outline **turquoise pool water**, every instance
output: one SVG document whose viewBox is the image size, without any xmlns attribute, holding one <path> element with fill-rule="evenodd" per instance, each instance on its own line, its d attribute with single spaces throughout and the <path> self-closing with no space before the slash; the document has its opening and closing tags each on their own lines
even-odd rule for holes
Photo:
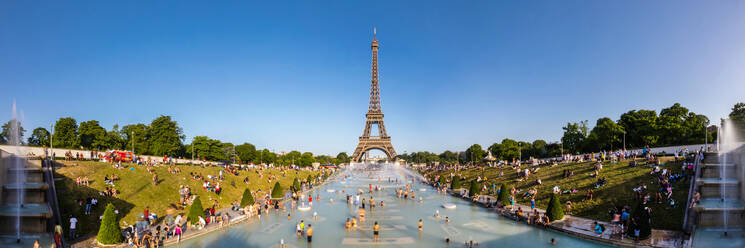
<svg viewBox="0 0 745 248">
<path fill-rule="evenodd" d="M 480 245 L 474 247 L 607 247 L 606 245 L 584 240 L 503 218 L 491 211 L 455 197 L 439 193 L 435 189 L 414 180 L 409 181 L 416 193 L 416 200 L 407 200 L 396 197 L 395 189 L 405 186 L 406 175 L 415 175 L 405 169 L 391 165 L 386 165 L 376 171 L 361 171 L 345 170 L 333 181 L 313 191 L 313 205 L 310 211 L 292 210 L 288 202 L 286 212 L 272 211 L 259 220 L 255 218 L 227 228 L 184 241 L 174 247 L 278 247 L 282 239 L 287 247 L 466 247 L 465 242 L 473 240 Z M 380 186 L 385 190 L 374 192 L 372 196 L 375 202 L 385 201 L 386 207 L 377 207 L 371 211 L 367 207 L 367 218 L 355 229 L 348 230 L 343 227 L 347 218 L 355 216 L 359 207 L 346 202 L 346 194 L 356 194 L 361 188 L 365 192 L 361 197 L 369 200 L 368 188 L 370 184 Z M 298 237 L 295 233 L 296 224 L 302 220 L 314 228 L 313 241 L 309 244 L 304 238 Z M 374 221 L 378 221 L 381 227 L 380 240 L 374 243 L 372 228 Z M 441 206 L 446 203 L 455 204 L 456 209 L 446 209 Z M 421 233 L 417 227 L 420 218 L 424 224 Z M 548 244 L 551 238 L 557 239 L 556 245 Z M 446 237 L 452 240 L 449 244 L 445 242 Z M 441 217 L 434 217 L 437 210 Z M 445 216 L 449 217 L 450 222 L 446 223 Z M 313 219 L 314 211 L 318 217 Z M 316 199 L 316 195 L 320 195 L 320 200 Z M 292 217 L 287 219 L 288 212 Z"/>
</svg>

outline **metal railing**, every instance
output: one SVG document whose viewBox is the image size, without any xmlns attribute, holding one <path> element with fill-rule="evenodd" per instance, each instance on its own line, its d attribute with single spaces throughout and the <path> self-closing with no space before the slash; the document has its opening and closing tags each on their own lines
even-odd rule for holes
<svg viewBox="0 0 745 248">
<path fill-rule="evenodd" d="M 59 204 L 57 196 L 56 187 L 54 179 L 54 161 L 50 159 L 46 159 L 42 161 L 42 167 L 44 174 L 45 179 L 49 185 L 47 192 L 47 200 L 53 213 L 55 217 L 55 224 L 52 224 L 53 241 L 54 243 L 54 238 L 55 226 L 58 225 L 62 226 L 62 219 L 59 208 Z M 63 235 L 62 234 L 60 240 L 62 247 L 66 247 L 66 243 Z"/>
<path fill-rule="evenodd" d="M 689 234 L 692 230 L 691 226 L 695 225 L 689 221 L 689 215 L 695 214 L 693 209 L 690 206 L 692 202 L 693 192 L 695 191 L 696 179 L 700 173 L 701 161 L 701 155 L 697 153 L 695 156 L 693 167 L 694 169 L 694 174 L 690 182 L 688 197 L 687 198 L 686 209 L 684 217 L 683 230 Z M 690 217 L 695 217 L 694 215 Z"/>
</svg>

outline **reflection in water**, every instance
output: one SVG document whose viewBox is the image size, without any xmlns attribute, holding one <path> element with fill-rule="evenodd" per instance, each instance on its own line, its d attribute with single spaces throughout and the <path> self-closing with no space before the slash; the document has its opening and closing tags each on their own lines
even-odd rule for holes
<svg viewBox="0 0 745 248">
<path fill-rule="evenodd" d="M 340 172 L 333 181 L 322 187 L 315 189 L 312 195 L 320 194 L 321 201 L 314 201 L 311 211 L 296 211 L 287 203 L 288 210 L 291 214 L 291 219 L 283 218 L 288 212 L 271 212 L 260 220 L 253 220 L 182 242 L 179 246 L 186 247 L 277 247 L 282 239 L 287 247 L 309 247 L 305 239 L 295 234 L 296 225 L 301 221 L 312 225 L 314 230 L 312 244 L 316 247 L 465 247 L 465 243 L 472 240 L 481 247 L 600 247 L 604 245 L 579 239 L 505 219 L 488 210 L 455 197 L 441 193 L 418 181 L 421 177 L 401 167 L 387 164 L 383 165 L 367 166 L 358 165 Z M 347 219 L 357 217 L 364 197 L 365 201 L 365 221 L 359 221 L 357 228 L 344 229 Z M 397 197 L 396 190 L 405 188 L 408 183 L 416 197 L 409 200 Z M 379 222 L 379 240 L 373 241 L 373 224 L 375 220 Z M 454 204 L 456 208 L 448 209 L 441 207 L 449 203 Z M 549 241 L 553 238 L 557 240 L 557 246 L 550 246 Z M 352 202 L 358 201 L 357 205 L 347 203 L 347 194 Z M 418 221 L 422 219 L 422 232 L 418 228 Z M 376 207 L 370 208 L 370 197 Z M 317 213 L 318 217 L 314 219 L 313 213 Z M 449 238 L 450 244 L 446 243 Z"/>
</svg>

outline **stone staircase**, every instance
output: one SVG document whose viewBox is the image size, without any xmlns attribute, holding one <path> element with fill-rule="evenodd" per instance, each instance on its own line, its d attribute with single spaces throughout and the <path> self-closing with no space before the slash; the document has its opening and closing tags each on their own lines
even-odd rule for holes
<svg viewBox="0 0 745 248">
<path fill-rule="evenodd" d="M 697 226 L 700 228 L 721 228 L 725 227 L 725 211 L 726 217 L 727 228 L 740 228 L 745 227 L 745 203 L 741 197 L 740 187 L 743 183 L 739 178 L 740 173 L 735 163 L 724 163 L 718 153 L 705 153 L 703 163 L 700 164 L 701 172 L 696 180 L 696 186 L 701 195 L 701 202 L 694 209 L 697 214 Z"/>
<path fill-rule="evenodd" d="M 47 201 L 47 191 L 50 185 L 45 181 L 44 170 L 39 160 L 31 160 L 19 159 L 3 151 L 0 155 L 0 184 L 3 188 L 0 192 L 0 223 L 0 238 L 11 239 L 15 240 L 17 232 L 17 223 L 20 214 L 20 226 L 21 234 L 28 238 L 39 237 L 39 235 L 48 235 L 52 230 L 50 225 L 53 213 Z M 15 168 L 14 163 L 22 163 L 22 168 Z M 20 193 L 23 193 L 22 205 L 18 204 L 21 199 Z"/>
</svg>

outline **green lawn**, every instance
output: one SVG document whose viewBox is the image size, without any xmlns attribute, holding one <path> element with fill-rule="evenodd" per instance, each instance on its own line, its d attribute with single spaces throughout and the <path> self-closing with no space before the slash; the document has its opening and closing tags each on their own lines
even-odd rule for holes
<svg viewBox="0 0 745 248">
<path fill-rule="evenodd" d="M 641 183 L 647 186 L 645 193 L 649 193 L 652 199 L 652 227 L 657 229 L 678 230 L 682 228 L 686 200 L 689 188 L 689 181 L 673 183 L 673 197 L 680 205 L 674 208 L 667 206 L 664 202 L 660 205 L 654 201 L 655 195 L 659 187 L 657 179 L 650 174 L 652 168 L 645 166 L 630 167 L 627 160 L 615 164 L 607 162 L 603 163 L 603 168 L 600 172 L 600 176 L 608 180 L 607 184 L 595 190 L 593 185 L 598 179 L 588 176 L 595 170 L 592 162 L 561 164 L 553 167 L 547 166 L 540 166 L 540 170 L 535 174 L 531 174 L 530 179 L 522 182 L 517 182 L 518 177 L 516 171 L 510 168 L 486 168 L 482 174 L 481 169 L 475 168 L 468 169 L 455 173 L 467 177 L 468 181 L 462 181 L 463 188 L 467 188 L 471 180 L 475 180 L 478 176 L 487 177 L 488 181 L 487 187 L 491 188 L 492 183 L 496 183 L 498 188 L 501 183 L 506 183 L 509 188 L 513 186 L 520 191 L 518 195 L 518 203 L 530 206 L 530 199 L 519 197 L 526 191 L 537 185 L 535 181 L 538 176 L 542 179 L 542 185 L 538 185 L 538 194 L 536 198 L 536 206 L 543 209 L 547 207 L 553 187 L 558 185 L 562 191 L 576 189 L 580 192 L 572 194 L 564 194 L 559 197 L 563 204 L 569 199 L 573 204 L 572 215 L 587 218 L 606 221 L 610 221 L 609 211 L 616 206 L 622 206 L 629 205 L 633 210 L 637 203 L 634 199 L 634 193 L 632 189 Z M 666 157 L 661 160 L 666 164 L 660 168 L 666 168 L 674 173 L 681 173 L 682 161 L 675 162 Z M 590 187 L 594 189 L 594 196 L 592 200 L 583 201 L 586 192 Z M 563 178 L 563 169 L 574 170 L 574 176 L 567 178 Z M 451 171 L 434 173 L 448 177 Z M 498 178 L 500 170 L 504 173 L 504 177 Z M 531 166 L 523 165 L 520 169 L 531 168 Z M 430 179 L 434 178 L 430 174 Z"/>
<path fill-rule="evenodd" d="M 66 165 L 57 170 L 57 178 L 63 179 L 56 182 L 61 213 L 63 217 L 63 227 L 69 228 L 69 216 L 73 215 L 79 220 L 78 233 L 82 236 L 97 233 L 99 223 L 98 218 L 103 212 L 107 203 L 112 202 L 120 213 L 120 225 L 133 224 L 138 220 L 145 207 L 149 206 L 150 212 L 161 216 L 165 216 L 166 210 L 178 203 L 179 197 L 178 190 L 180 185 L 189 185 L 193 194 L 198 195 L 202 200 L 204 207 L 210 207 L 216 198 L 220 208 L 229 207 L 234 200 L 239 201 L 245 188 L 249 187 L 256 196 L 260 197 L 269 192 L 275 181 L 269 184 L 267 180 L 269 175 L 273 175 L 280 179 L 280 183 L 285 190 L 289 188 L 294 178 L 298 177 L 302 182 L 310 174 L 318 175 L 319 172 L 289 170 L 285 178 L 278 169 L 263 170 L 264 177 L 260 179 L 254 168 L 248 171 L 240 171 L 240 176 L 224 173 L 225 179 L 221 182 L 222 192 L 219 196 L 215 193 L 204 190 L 201 181 L 193 179 L 189 176 L 190 172 L 201 173 L 205 178 L 209 175 L 217 176 L 220 168 L 183 165 L 178 166 L 182 171 L 178 174 L 172 174 L 168 172 L 167 167 L 154 167 L 159 177 L 159 185 L 152 186 L 152 175 L 146 171 L 146 167 L 129 164 L 125 164 L 126 168 L 134 166 L 134 172 L 128 169 L 116 169 L 107 163 L 86 161 L 61 162 Z M 104 182 L 104 176 L 115 174 L 121 179 L 115 182 L 116 188 L 119 192 L 118 198 L 108 197 L 98 195 L 108 186 Z M 79 206 L 77 201 L 88 197 L 92 196 L 100 201 L 98 205 L 93 211 L 91 215 L 84 215 L 84 206 Z M 78 177 L 89 176 L 90 186 L 77 186 L 74 180 Z M 246 176 L 250 176 L 250 185 L 244 184 L 243 180 Z M 235 187 L 230 185 L 234 181 Z M 258 189 L 262 192 L 257 194 Z"/>
</svg>

